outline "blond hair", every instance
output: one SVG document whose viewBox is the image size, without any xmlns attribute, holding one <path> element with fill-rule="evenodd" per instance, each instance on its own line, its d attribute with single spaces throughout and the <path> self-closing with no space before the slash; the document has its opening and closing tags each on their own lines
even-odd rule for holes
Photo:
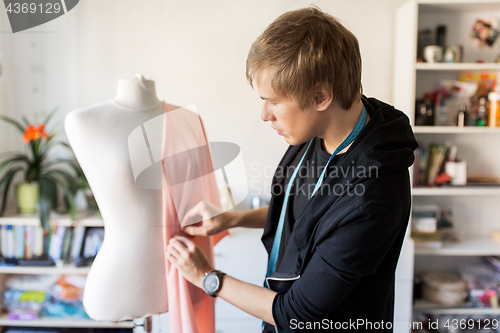
<svg viewBox="0 0 500 333">
<path fill-rule="evenodd" d="M 344 110 L 350 109 L 353 103 L 361 98 L 362 93 L 361 76 L 361 59 L 358 41 L 353 34 L 332 16 L 313 6 L 307 8 L 286 12 L 271 23 L 252 45 L 247 58 L 246 67 L 246 77 L 252 87 L 255 74 L 265 69 L 270 69 L 271 86 L 279 95 L 296 100 L 302 110 L 311 104 L 314 96 L 314 88 L 317 83 L 323 83 L 332 92 L 333 98 Z"/>
</svg>

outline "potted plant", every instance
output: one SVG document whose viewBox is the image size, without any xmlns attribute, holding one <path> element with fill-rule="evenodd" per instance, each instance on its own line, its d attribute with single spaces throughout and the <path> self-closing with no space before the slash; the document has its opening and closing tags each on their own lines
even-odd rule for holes
<svg viewBox="0 0 500 333">
<path fill-rule="evenodd" d="M 58 210 L 58 192 L 62 190 L 66 198 L 65 202 L 73 220 L 76 214 L 76 207 L 74 201 L 74 194 L 76 190 L 75 176 L 60 166 L 67 165 L 78 174 L 80 167 L 74 158 L 64 158 L 50 159 L 47 154 L 54 146 L 61 145 L 71 149 L 67 143 L 57 140 L 58 132 L 48 133 L 45 128 L 57 110 L 53 110 L 42 123 L 35 125 L 24 116 L 22 118 L 22 123 L 8 117 L 0 115 L 1 120 L 14 126 L 22 135 L 22 139 L 28 148 L 26 153 L 14 153 L 0 159 L 0 217 L 5 213 L 8 193 L 14 178 L 20 172 L 23 176 L 24 182 L 18 186 L 17 199 L 21 213 L 33 213 L 38 210 L 42 227 L 48 229 L 49 214 L 52 209 Z"/>
</svg>

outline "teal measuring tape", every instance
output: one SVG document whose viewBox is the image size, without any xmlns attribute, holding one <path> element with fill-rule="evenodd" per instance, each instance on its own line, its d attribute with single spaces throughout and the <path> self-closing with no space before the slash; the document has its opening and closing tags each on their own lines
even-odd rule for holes
<svg viewBox="0 0 500 333">
<path fill-rule="evenodd" d="M 269 263 L 266 275 L 266 279 L 276 270 L 276 267 L 284 223 L 287 205 L 292 185 L 299 169 L 312 143 L 313 139 L 311 139 L 303 155 L 293 173 L 287 185 L 286 191 L 274 240 L 269 261 Z M 363 110 L 354 128 L 345 140 L 341 143 L 330 157 L 323 170 L 316 184 L 311 197 L 315 194 L 322 184 L 328 165 L 334 156 L 354 141 L 365 124 L 367 119 L 367 111 L 363 104 Z M 268 289 L 267 280 L 265 284 Z"/>
</svg>

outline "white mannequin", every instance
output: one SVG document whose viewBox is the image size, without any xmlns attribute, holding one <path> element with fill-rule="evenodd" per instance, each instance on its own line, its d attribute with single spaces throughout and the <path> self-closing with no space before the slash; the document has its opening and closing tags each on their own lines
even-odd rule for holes
<svg viewBox="0 0 500 333">
<path fill-rule="evenodd" d="M 143 317 L 168 311 L 165 263 L 161 225 L 162 213 L 161 190 L 144 189 L 136 185 L 130 163 L 128 144 L 128 137 L 132 130 L 149 120 L 163 113 L 163 104 L 169 111 L 178 107 L 162 103 L 156 96 L 154 82 L 146 79 L 139 75 L 132 79 L 119 80 L 117 93 L 113 100 L 91 106 L 70 112 L 65 119 L 65 130 L 70 143 L 92 189 L 104 220 L 106 232 L 104 242 L 88 274 L 84 295 L 83 306 L 92 319 L 116 321 Z"/>
</svg>

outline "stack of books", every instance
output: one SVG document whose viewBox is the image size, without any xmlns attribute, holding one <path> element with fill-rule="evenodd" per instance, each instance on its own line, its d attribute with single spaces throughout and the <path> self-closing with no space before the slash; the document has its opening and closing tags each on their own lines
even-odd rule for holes
<svg viewBox="0 0 500 333">
<path fill-rule="evenodd" d="M 436 177 L 443 171 L 445 162 L 448 160 L 450 145 L 438 144 L 432 144 L 426 147 L 420 146 L 415 150 L 415 154 L 413 186 L 415 187 L 420 186 L 432 186 L 436 185 Z"/>
<path fill-rule="evenodd" d="M 2 257 L 6 259 L 29 260 L 44 258 L 50 258 L 54 263 L 62 260 L 64 262 L 75 262 L 82 258 L 86 258 L 95 257 L 101 246 L 104 238 L 104 227 L 81 227 L 51 226 L 46 231 L 39 226 L 5 225 L 0 225 L 0 253 Z"/>
</svg>

